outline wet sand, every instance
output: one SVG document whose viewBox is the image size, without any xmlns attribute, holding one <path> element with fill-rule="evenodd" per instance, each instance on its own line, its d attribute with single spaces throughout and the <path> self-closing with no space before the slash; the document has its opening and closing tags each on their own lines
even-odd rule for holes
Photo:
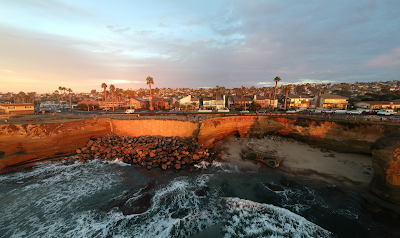
<svg viewBox="0 0 400 238">
<path fill-rule="evenodd" d="M 232 164 L 249 169 L 259 170 L 262 166 L 265 166 L 252 161 L 243 161 L 242 156 L 243 152 L 254 150 L 254 151 L 267 152 L 283 157 L 283 160 L 279 167 L 274 170 L 296 176 L 301 177 L 323 180 L 338 185 L 349 187 L 356 187 L 360 189 L 366 189 L 373 176 L 373 170 L 371 164 L 371 156 L 360 154 L 341 153 L 312 147 L 306 144 L 293 140 L 274 136 L 270 136 L 263 139 L 247 138 L 231 138 L 224 141 L 222 145 L 226 153 L 224 154 L 223 159 Z"/>
</svg>

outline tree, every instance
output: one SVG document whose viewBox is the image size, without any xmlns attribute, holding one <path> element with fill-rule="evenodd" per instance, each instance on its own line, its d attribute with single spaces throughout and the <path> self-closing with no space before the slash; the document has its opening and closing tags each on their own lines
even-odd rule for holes
<svg viewBox="0 0 400 238">
<path fill-rule="evenodd" d="M 110 86 L 110 88 L 112 99 L 112 103 L 113 113 L 115 111 L 114 106 L 114 95 L 115 87 L 112 83 Z"/>
<path fill-rule="evenodd" d="M 152 94 L 151 85 L 154 84 L 153 78 L 149 76 L 146 78 L 147 84 L 148 86 L 149 84 L 150 92 L 150 110 L 153 110 L 152 99 Z"/>
<path fill-rule="evenodd" d="M 221 87 L 217 85 L 216 86 L 214 90 L 216 95 L 216 105 L 215 110 L 217 110 L 218 99 L 218 95 L 221 90 Z"/>
<path fill-rule="evenodd" d="M 183 112 L 184 111 L 185 111 L 187 107 L 185 106 L 187 105 L 182 105 L 180 106 Z"/>
<path fill-rule="evenodd" d="M 284 109 L 286 112 L 287 104 L 288 93 L 291 91 L 292 87 L 291 85 L 285 85 L 283 88 L 284 93 L 285 91 L 285 102 Z"/>
<path fill-rule="evenodd" d="M 25 103 L 25 98 L 26 94 L 22 91 L 21 90 L 18 94 L 18 95 L 21 99 L 21 102 L 24 103 Z"/>
<path fill-rule="evenodd" d="M 72 95 L 71 94 L 73 90 L 70 88 L 67 89 L 68 92 L 70 104 L 70 110 L 72 110 L 72 104 L 71 97 Z"/>
<path fill-rule="evenodd" d="M 104 92 L 104 100 L 106 103 L 106 112 L 108 107 L 107 102 L 106 91 L 107 87 L 108 87 L 106 83 L 102 83 L 101 87 L 103 88 Z"/>
<path fill-rule="evenodd" d="M 126 92 L 129 97 L 131 99 L 135 97 L 137 94 L 138 93 L 134 90 L 128 89 Z M 130 99 L 130 110 L 131 108 L 132 110 L 132 103 Z"/>
<path fill-rule="evenodd" d="M 274 80 L 276 83 L 274 97 L 274 99 L 272 109 L 273 111 L 275 106 L 276 95 L 277 85 L 279 81 L 281 81 L 280 77 L 277 76 L 277 78 L 276 76 Z"/>
<path fill-rule="evenodd" d="M 187 111 L 189 111 L 194 107 L 190 104 L 185 107 L 189 110 Z"/>
<path fill-rule="evenodd" d="M 197 103 L 195 102 L 190 103 L 192 104 L 194 109 L 196 109 Z"/>
<path fill-rule="evenodd" d="M 175 101 L 175 106 L 177 110 L 175 111 L 178 111 L 180 106 L 180 102 L 179 101 Z"/>
</svg>

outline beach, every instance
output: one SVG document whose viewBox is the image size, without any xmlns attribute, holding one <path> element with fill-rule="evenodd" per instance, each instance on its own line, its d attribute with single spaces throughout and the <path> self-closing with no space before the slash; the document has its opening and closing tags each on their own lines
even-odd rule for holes
<svg viewBox="0 0 400 238">
<path fill-rule="evenodd" d="M 355 188 L 364 189 L 368 189 L 368 186 L 373 176 L 373 170 L 371 164 L 371 156 L 367 154 L 358 154 L 342 153 L 314 147 L 301 142 L 290 139 L 274 136 L 268 136 L 262 139 L 248 138 L 231 138 L 224 140 L 222 146 L 225 151 L 223 159 L 227 162 L 251 169 L 257 170 L 265 166 L 253 161 L 246 161 L 242 159 L 245 152 L 252 151 L 266 152 L 283 157 L 283 160 L 278 168 L 273 169 L 293 176 L 323 180 L 338 185 Z"/>
</svg>

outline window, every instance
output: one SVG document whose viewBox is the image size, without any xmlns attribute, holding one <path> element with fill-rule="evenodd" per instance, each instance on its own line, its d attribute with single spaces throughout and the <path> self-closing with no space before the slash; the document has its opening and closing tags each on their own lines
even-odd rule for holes
<svg viewBox="0 0 400 238">
<path fill-rule="evenodd" d="M 25 109 L 29 109 L 33 107 L 31 106 L 25 106 Z"/>
<path fill-rule="evenodd" d="M 8 109 L 15 109 L 15 107 L 13 105 L 12 107 L 8 107 Z"/>
</svg>

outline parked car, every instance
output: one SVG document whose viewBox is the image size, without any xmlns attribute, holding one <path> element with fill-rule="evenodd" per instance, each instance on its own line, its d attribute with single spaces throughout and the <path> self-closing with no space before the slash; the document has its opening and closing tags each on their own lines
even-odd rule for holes
<svg viewBox="0 0 400 238">
<path fill-rule="evenodd" d="M 376 115 L 393 115 L 394 112 L 393 109 L 382 109 L 376 113 L 378 114 Z"/>
<path fill-rule="evenodd" d="M 56 109 L 55 112 L 57 113 L 61 113 L 61 110 L 60 109 Z"/>
<path fill-rule="evenodd" d="M 350 111 L 345 112 L 348 114 L 361 114 L 362 112 L 363 111 L 355 110 L 352 110 Z"/>
<path fill-rule="evenodd" d="M 336 113 L 336 110 L 330 109 L 325 109 L 321 111 L 323 113 L 332 114 Z"/>
<path fill-rule="evenodd" d="M 261 109 L 256 112 L 260 113 L 266 113 L 266 109 Z"/>
<path fill-rule="evenodd" d="M 112 108 L 105 108 L 102 110 L 110 110 Z"/>
<path fill-rule="evenodd" d="M 380 110 L 365 110 L 361 113 L 366 114 L 378 114 L 376 113 Z"/>
<path fill-rule="evenodd" d="M 131 114 L 135 112 L 135 109 L 127 109 L 125 112 L 125 114 Z"/>
<path fill-rule="evenodd" d="M 239 112 L 241 113 L 249 113 L 249 111 L 245 110 L 241 111 Z"/>
<path fill-rule="evenodd" d="M 289 109 L 291 110 L 287 110 L 286 113 L 288 114 L 292 114 L 298 112 L 294 109 Z"/>
<path fill-rule="evenodd" d="M 307 109 L 305 109 L 298 112 L 305 113 L 310 113 L 314 111 Z"/>
</svg>

